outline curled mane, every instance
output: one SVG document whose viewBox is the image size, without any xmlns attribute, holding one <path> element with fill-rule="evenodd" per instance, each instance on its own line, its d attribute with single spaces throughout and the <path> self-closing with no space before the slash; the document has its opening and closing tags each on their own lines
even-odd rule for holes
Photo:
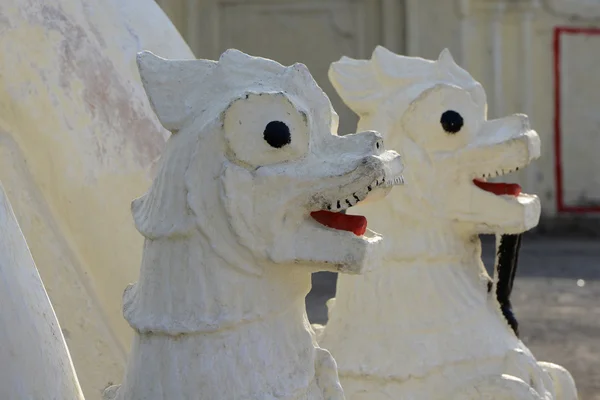
<svg viewBox="0 0 600 400">
<path fill-rule="evenodd" d="M 195 228 L 195 216 L 188 204 L 187 195 L 188 191 L 185 181 L 185 175 L 190 165 L 194 149 L 193 145 L 188 144 L 189 140 L 179 140 L 180 143 L 168 143 L 173 145 L 166 148 L 160 161 L 159 169 L 151 187 L 146 194 L 132 202 L 131 208 L 136 228 L 143 236 L 149 239 L 157 239 L 169 237 L 184 236 L 190 235 Z"/>
</svg>

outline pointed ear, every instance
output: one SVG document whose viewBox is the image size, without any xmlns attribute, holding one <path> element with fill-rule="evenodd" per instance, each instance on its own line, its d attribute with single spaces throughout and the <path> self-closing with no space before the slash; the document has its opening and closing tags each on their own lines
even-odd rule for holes
<svg viewBox="0 0 600 400">
<path fill-rule="evenodd" d="M 438 58 L 438 63 L 447 66 L 455 65 L 456 64 L 453 57 L 450 52 L 448 48 L 444 48 L 441 52 Z"/>
<path fill-rule="evenodd" d="M 371 59 L 375 62 L 379 64 L 388 65 L 394 65 L 398 63 L 398 59 L 403 58 L 403 57 L 396 54 L 381 45 L 377 45 L 372 54 L 372 58 Z"/>
<path fill-rule="evenodd" d="M 254 57 L 247 54 L 241 51 L 236 49 L 231 48 L 224 51 L 221 55 L 219 59 L 219 63 L 229 63 L 233 65 L 242 64 L 253 60 L 259 57 Z"/>
<path fill-rule="evenodd" d="M 457 64 L 454 59 L 449 50 L 450 49 L 445 48 L 440 54 L 436 63 L 438 67 L 438 74 L 447 75 L 445 74 L 450 73 L 456 78 L 463 80 L 467 86 L 470 86 L 477 82 L 474 79 L 470 74 L 470 73 Z M 485 93 L 482 94 L 483 101 L 485 104 Z M 482 96 L 479 93 L 478 96 Z"/>
<path fill-rule="evenodd" d="M 186 120 L 194 110 L 194 105 L 192 99 L 194 93 L 202 92 L 202 83 L 216 65 L 216 61 L 202 60 L 168 60 L 160 57 L 149 51 L 144 51 L 137 54 L 137 63 L 142 83 L 152 107 L 162 125 L 172 132 L 178 131 Z"/>
<path fill-rule="evenodd" d="M 328 76 L 333 86 L 345 104 L 353 111 L 360 116 L 367 114 L 376 106 L 373 101 L 373 97 L 377 97 L 380 91 L 380 85 L 370 60 L 358 60 L 350 58 L 344 56 L 338 61 L 331 64 L 328 72 Z"/>
</svg>

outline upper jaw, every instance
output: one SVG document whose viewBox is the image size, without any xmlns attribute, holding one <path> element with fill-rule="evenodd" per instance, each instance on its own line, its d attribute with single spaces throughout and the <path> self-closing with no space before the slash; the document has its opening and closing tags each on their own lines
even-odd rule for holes
<svg viewBox="0 0 600 400">
<path fill-rule="evenodd" d="M 527 117 L 523 115 L 514 115 L 509 117 L 484 122 L 473 143 L 462 150 L 458 157 L 468 169 L 472 171 L 472 179 L 487 179 L 502 176 L 521 169 L 540 157 L 541 151 L 541 145 L 539 135 L 534 130 L 530 129 Z"/>
<path fill-rule="evenodd" d="M 540 156 L 540 140 L 538 135 L 534 130 L 530 130 L 515 137 L 500 143 L 472 149 L 471 154 L 476 153 L 480 153 L 478 159 L 486 158 L 485 162 L 472 166 L 473 172 L 473 178 L 486 179 L 498 177 L 517 171 L 527 166 Z"/>
<path fill-rule="evenodd" d="M 402 174 L 404 167 L 399 154 L 394 151 L 387 151 L 379 155 L 366 157 L 358 168 L 345 176 L 347 183 L 343 185 L 336 185 L 322 190 L 312 198 L 308 207 L 309 212 L 324 210 L 335 212 L 343 211 L 361 202 L 375 197 L 380 198 L 388 194 L 394 186 L 404 185 L 404 178 Z"/>
</svg>

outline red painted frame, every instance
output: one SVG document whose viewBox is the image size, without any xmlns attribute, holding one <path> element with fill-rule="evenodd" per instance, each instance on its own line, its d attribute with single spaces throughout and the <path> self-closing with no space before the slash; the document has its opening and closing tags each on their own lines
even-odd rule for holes
<svg viewBox="0 0 600 400">
<path fill-rule="evenodd" d="M 556 202 L 557 212 L 582 213 L 600 213 L 600 206 L 591 207 L 573 206 L 565 204 L 563 194 L 563 179 L 561 145 L 561 61 L 561 38 L 563 34 L 578 35 L 600 35 L 600 28 L 566 27 L 562 26 L 558 26 L 554 28 L 553 40 L 554 60 L 554 143 L 555 165 Z"/>
</svg>

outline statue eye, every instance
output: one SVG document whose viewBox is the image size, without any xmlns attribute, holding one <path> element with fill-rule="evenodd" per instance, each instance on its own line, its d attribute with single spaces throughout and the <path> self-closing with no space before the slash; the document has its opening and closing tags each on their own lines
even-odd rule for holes
<svg viewBox="0 0 600 400">
<path fill-rule="evenodd" d="M 280 121 L 270 121 L 266 126 L 263 133 L 263 137 L 266 142 L 272 147 L 277 148 L 281 148 L 291 143 L 291 134 L 288 126 L 284 123 Z"/>
<path fill-rule="evenodd" d="M 460 131 L 463 126 L 464 122 L 462 117 L 457 111 L 449 110 L 444 112 L 441 116 L 440 122 L 444 131 L 450 134 L 455 134 Z"/>
</svg>

